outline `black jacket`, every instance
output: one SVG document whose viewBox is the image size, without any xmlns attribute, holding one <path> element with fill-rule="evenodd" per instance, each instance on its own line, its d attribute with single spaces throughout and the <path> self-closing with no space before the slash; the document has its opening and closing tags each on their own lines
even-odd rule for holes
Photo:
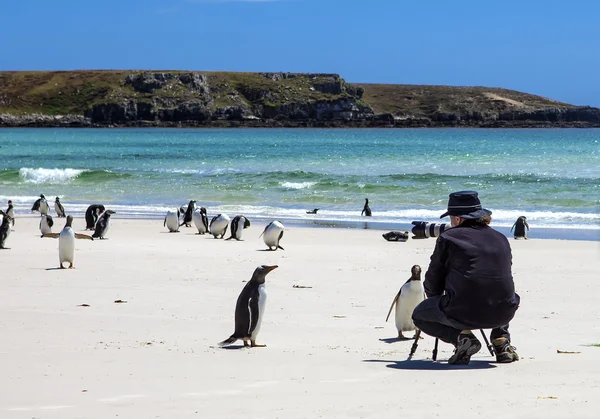
<svg viewBox="0 0 600 419">
<path fill-rule="evenodd" d="M 475 224 L 471 221 L 467 220 L 459 226 L 446 230 L 438 237 L 428 270 L 425 275 L 424 287 L 428 297 L 441 295 L 440 307 L 447 316 L 471 328 L 492 328 L 507 325 L 514 315 L 520 302 L 520 298 L 515 292 L 511 270 L 512 258 L 510 244 L 505 236 L 488 226 Z"/>
</svg>

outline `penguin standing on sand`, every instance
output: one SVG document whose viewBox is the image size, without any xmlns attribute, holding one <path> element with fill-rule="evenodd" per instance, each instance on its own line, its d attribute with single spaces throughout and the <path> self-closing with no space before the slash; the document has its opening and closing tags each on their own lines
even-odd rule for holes
<svg viewBox="0 0 600 419">
<path fill-rule="evenodd" d="M 227 240 L 235 239 L 240 242 L 243 230 L 250 226 L 250 221 L 246 217 L 242 215 L 237 215 L 231 222 L 231 236 Z"/>
<path fill-rule="evenodd" d="M 190 201 L 184 213 L 183 220 L 180 226 L 182 226 L 185 224 L 186 227 L 191 227 L 192 220 L 196 205 L 195 206 L 196 200 L 190 200 Z"/>
<path fill-rule="evenodd" d="M 215 238 L 223 238 L 227 231 L 230 220 L 230 217 L 226 214 L 218 214 L 217 216 L 213 217 L 211 221 L 209 226 L 210 232 Z"/>
<path fill-rule="evenodd" d="M 41 217 L 39 226 L 42 236 L 45 234 L 52 233 L 53 219 L 50 215 L 42 215 Z"/>
<path fill-rule="evenodd" d="M 91 236 L 84 234 L 74 233 L 72 227 L 73 217 L 70 215 L 66 217 L 66 223 L 61 233 L 51 233 L 43 234 L 42 237 L 59 238 L 59 257 L 60 269 L 65 269 L 62 263 L 69 262 L 69 269 L 74 269 L 74 261 L 75 239 L 81 239 L 94 240 Z"/>
<path fill-rule="evenodd" d="M 220 346 L 230 345 L 239 339 L 243 340 L 244 346 L 259 347 L 264 347 L 267 345 L 260 345 L 255 343 L 260 330 L 263 319 L 267 296 L 265 286 L 265 278 L 267 274 L 278 267 L 277 265 L 270 266 L 262 265 L 256 268 L 251 279 L 243 288 L 236 302 L 235 315 L 235 329 L 233 334 L 227 339 L 219 343 Z"/>
<path fill-rule="evenodd" d="M 425 299 L 425 294 L 421 279 L 421 267 L 415 264 L 411 269 L 412 276 L 405 283 L 395 297 L 386 318 L 386 323 L 394 307 L 396 305 L 395 316 L 395 322 L 399 339 L 405 339 L 402 332 L 417 330 L 412 320 L 412 314 L 416 306 Z"/>
<path fill-rule="evenodd" d="M 105 208 L 103 205 L 93 204 L 86 209 L 85 217 L 86 221 L 86 230 L 95 230 L 95 225 L 101 213 L 105 212 Z"/>
<path fill-rule="evenodd" d="M 56 197 L 55 202 L 55 210 L 58 218 L 65 218 L 66 216 L 64 208 L 59 199 L 59 197 Z"/>
<path fill-rule="evenodd" d="M 273 221 L 267 225 L 259 237 L 263 236 L 263 241 L 269 248 L 269 250 L 275 250 L 279 249 L 284 250 L 279 244 L 284 232 L 284 228 L 283 224 L 278 221 Z"/>
<path fill-rule="evenodd" d="M 175 211 L 169 210 L 166 215 L 164 221 L 163 226 L 166 226 L 171 233 L 174 232 L 179 232 L 180 223 L 179 225 L 180 210 L 178 209 Z"/>
<path fill-rule="evenodd" d="M 525 216 L 520 216 L 512 226 L 510 231 L 513 232 L 512 231 L 514 227 L 514 239 L 523 238 L 527 240 L 526 228 L 528 230 L 529 230 L 529 226 L 527 222 L 527 220 Z"/>
<path fill-rule="evenodd" d="M 0 249 L 8 249 L 6 246 L 6 242 L 9 236 L 11 231 L 10 227 L 11 221 L 11 217 L 6 214 L 5 212 L 0 210 L 0 214 L 2 217 L 2 222 L 0 226 Z"/>
<path fill-rule="evenodd" d="M 45 197 L 42 193 L 39 199 L 36 200 L 33 205 L 31 210 L 32 212 L 37 211 L 41 212 L 39 213 L 43 215 L 44 215 L 48 214 L 49 208 L 49 206 Z"/>
<path fill-rule="evenodd" d="M 371 210 L 369 206 L 369 200 L 367 199 L 365 199 L 365 203 L 363 209 L 361 213 L 361 217 L 364 213 L 364 215 L 369 217 L 372 215 Z"/>
<path fill-rule="evenodd" d="M 198 230 L 198 234 L 203 235 L 209 231 L 209 223 L 207 215 L 207 211 L 205 207 L 196 208 L 192 215 L 192 219 L 195 225 Z"/>
<path fill-rule="evenodd" d="M 91 236 L 94 238 L 105 239 L 105 235 L 106 235 L 109 229 L 110 225 L 110 218 L 112 214 L 117 212 L 110 210 L 106 210 L 98 220 L 96 223 L 95 228 L 94 234 Z"/>
<path fill-rule="evenodd" d="M 15 220 L 14 206 L 13 205 L 12 200 L 8 200 L 8 207 L 5 213 L 7 215 L 11 218 L 12 225 L 14 226 Z"/>
</svg>

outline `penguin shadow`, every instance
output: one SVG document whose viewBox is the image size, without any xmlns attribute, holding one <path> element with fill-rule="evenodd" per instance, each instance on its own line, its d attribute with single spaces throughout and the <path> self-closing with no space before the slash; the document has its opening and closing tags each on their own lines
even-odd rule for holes
<svg viewBox="0 0 600 419">
<path fill-rule="evenodd" d="M 468 365 L 451 365 L 446 362 L 441 362 L 429 360 L 409 360 L 409 359 L 401 361 L 383 360 L 379 360 L 363 360 L 363 362 L 374 363 L 386 363 L 387 368 L 403 370 L 445 371 L 448 370 L 475 370 L 496 368 L 497 366 L 492 361 L 478 360 L 471 360 Z"/>
<path fill-rule="evenodd" d="M 45 268 L 46 271 L 63 270 L 67 270 L 69 269 L 63 268 L 62 269 L 58 267 L 52 267 L 50 268 Z"/>
<path fill-rule="evenodd" d="M 379 341 L 389 344 L 398 342 L 409 341 L 414 341 L 414 338 L 408 337 L 398 338 L 400 337 L 393 337 L 391 338 L 380 338 Z"/>
<path fill-rule="evenodd" d="M 237 350 L 252 349 L 249 347 L 245 346 L 242 344 L 238 345 L 230 345 L 219 347 L 218 347 L 219 349 L 230 350 Z"/>
</svg>

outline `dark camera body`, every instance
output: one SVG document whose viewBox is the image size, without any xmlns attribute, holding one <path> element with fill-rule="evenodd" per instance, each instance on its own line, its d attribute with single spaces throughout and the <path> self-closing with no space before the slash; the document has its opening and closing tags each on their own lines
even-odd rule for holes
<svg viewBox="0 0 600 419">
<path fill-rule="evenodd" d="M 421 221 L 414 221 L 411 223 L 415 226 L 412 229 L 413 239 L 423 239 L 431 237 L 437 237 L 447 229 L 452 227 L 446 223 L 432 223 Z"/>
</svg>

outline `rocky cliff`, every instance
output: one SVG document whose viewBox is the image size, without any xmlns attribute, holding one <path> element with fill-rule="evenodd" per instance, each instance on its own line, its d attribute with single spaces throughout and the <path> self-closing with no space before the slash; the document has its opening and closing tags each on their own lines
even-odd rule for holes
<svg viewBox="0 0 600 419">
<path fill-rule="evenodd" d="M 600 108 L 578 107 L 533 95 L 498 88 L 400 85 L 348 84 L 337 74 L 260 73 L 232 73 L 165 71 L 73 71 L 69 72 L 0 72 L 0 126 L 88 126 L 92 127 L 115 126 L 184 126 L 319 127 L 430 127 L 453 126 L 492 127 L 585 127 L 600 126 Z"/>
</svg>

